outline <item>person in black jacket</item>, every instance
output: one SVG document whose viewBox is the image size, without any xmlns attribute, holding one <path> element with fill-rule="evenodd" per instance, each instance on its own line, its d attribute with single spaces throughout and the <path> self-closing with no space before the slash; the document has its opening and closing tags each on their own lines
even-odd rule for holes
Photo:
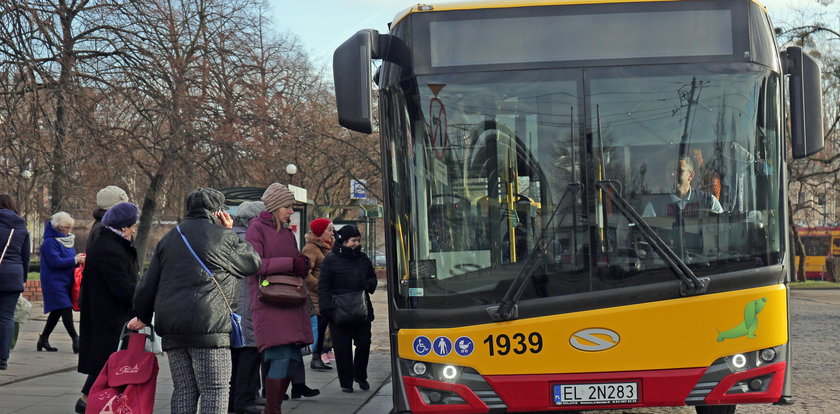
<svg viewBox="0 0 840 414">
<path fill-rule="evenodd" d="M 0 252 L 4 252 L 0 260 L 0 370 L 7 370 L 7 361 L 10 355 L 10 349 L 15 330 L 14 315 L 17 302 L 27 277 L 30 259 L 30 240 L 24 219 L 19 216 L 16 210 L 16 205 L 10 196 L 6 194 L 0 194 Z"/>
<path fill-rule="evenodd" d="M 82 395 L 76 405 L 76 413 L 84 413 L 90 389 L 111 354 L 117 350 L 123 325 L 132 317 L 132 303 L 139 271 L 137 253 L 131 240 L 136 232 L 138 217 L 138 207 L 131 203 L 125 202 L 111 206 L 103 216 L 101 231 L 87 250 L 87 259 L 81 286 L 80 303 L 80 346 L 78 372 L 87 375 L 87 379 L 81 391 Z"/>
<path fill-rule="evenodd" d="M 374 318 L 372 306 L 366 293 L 365 298 L 368 311 L 367 318 L 362 322 L 354 324 L 341 324 L 334 321 L 333 316 L 336 310 L 334 296 L 348 293 L 364 291 L 373 295 L 377 285 L 377 278 L 371 261 L 361 250 L 361 239 L 359 231 L 355 226 L 347 225 L 335 232 L 335 243 L 331 252 L 325 257 L 321 269 L 318 293 L 321 313 L 329 320 L 329 327 L 333 340 L 333 346 L 336 357 L 336 366 L 341 390 L 352 394 L 354 379 L 358 384 L 360 389 L 366 390 L 370 388 L 367 378 L 367 368 L 371 343 L 371 323 Z M 355 357 L 352 351 L 352 344 L 355 344 Z"/>
<path fill-rule="evenodd" d="M 233 221 L 229 214 L 223 211 L 225 198 L 221 192 L 208 188 L 195 191 L 187 197 L 187 215 L 179 227 L 199 259 L 194 257 L 176 228 L 171 230 L 158 243 L 148 269 L 138 284 L 134 298 L 134 313 L 137 317 L 128 323 L 130 329 L 142 329 L 150 322 L 154 311 L 156 321 L 155 330 L 162 338 L 162 349 L 168 353 L 174 388 L 171 405 L 171 413 L 195 413 L 200 399 L 201 413 L 227 414 L 229 385 L 232 369 L 231 356 L 229 351 L 231 326 L 228 305 L 235 302 L 239 279 L 257 272 L 262 262 L 250 244 L 240 239 L 232 230 Z M 199 260 L 214 274 L 206 274 Z"/>
<path fill-rule="evenodd" d="M 109 185 L 98 191 L 96 197 L 97 209 L 92 212 L 94 222 L 91 226 L 85 246 L 85 251 L 87 251 L 99 235 L 102 227 L 102 219 L 109 208 L 119 203 L 128 202 L 129 200 L 126 192 L 117 186 Z"/>
</svg>

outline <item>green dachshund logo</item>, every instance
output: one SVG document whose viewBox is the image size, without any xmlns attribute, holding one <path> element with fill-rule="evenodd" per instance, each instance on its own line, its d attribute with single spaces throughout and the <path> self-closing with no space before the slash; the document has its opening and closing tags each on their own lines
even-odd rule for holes
<svg viewBox="0 0 840 414">
<path fill-rule="evenodd" d="M 725 339 L 731 339 L 740 337 L 745 335 L 749 338 L 756 338 L 755 331 L 757 329 L 758 323 L 757 316 L 762 310 L 766 304 L 766 297 L 749 302 L 744 309 L 744 320 L 734 328 L 718 333 L 717 341 L 721 343 Z"/>
</svg>

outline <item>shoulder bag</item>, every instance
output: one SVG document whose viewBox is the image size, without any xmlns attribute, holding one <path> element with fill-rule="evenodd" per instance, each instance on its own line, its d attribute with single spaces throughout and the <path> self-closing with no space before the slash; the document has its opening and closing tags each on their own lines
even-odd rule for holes
<svg viewBox="0 0 840 414">
<path fill-rule="evenodd" d="M 193 249 L 181 231 L 179 224 L 176 228 L 188 249 L 203 269 L 210 277 L 216 285 L 230 313 L 230 318 L 232 329 L 230 333 L 230 348 L 240 348 L 245 346 L 245 339 L 241 324 L 241 316 L 235 312 L 233 310 L 221 286 L 211 271 L 206 266 Z"/>
<path fill-rule="evenodd" d="M 354 324 L 359 324 L 365 322 L 368 316 L 368 311 L 366 297 L 366 292 L 362 290 L 332 296 L 334 309 L 331 321 L 339 325 Z"/>
<path fill-rule="evenodd" d="M 2 254 L 0 254 L 0 264 L 1 264 L 4 257 L 9 246 L 15 231 L 14 227 L 10 229 L 10 233 L 4 248 L 2 252 Z"/>
<path fill-rule="evenodd" d="M 261 302 L 281 307 L 294 307 L 303 305 L 306 301 L 308 297 L 307 289 L 302 278 L 296 276 L 284 275 L 269 275 L 259 277 L 259 298 Z"/>
</svg>

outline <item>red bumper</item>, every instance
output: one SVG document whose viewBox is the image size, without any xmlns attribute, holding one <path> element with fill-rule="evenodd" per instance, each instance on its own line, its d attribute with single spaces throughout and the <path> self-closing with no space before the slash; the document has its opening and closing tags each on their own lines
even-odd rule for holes
<svg viewBox="0 0 840 414">
<path fill-rule="evenodd" d="M 610 408 L 627 408 L 649 406 L 682 406 L 686 397 L 704 373 L 704 368 L 654 371 L 636 371 L 612 373 L 561 374 L 557 375 L 526 375 L 484 376 L 487 381 L 508 406 L 509 412 L 534 411 L 555 409 L 560 410 L 580 410 L 585 406 L 554 406 L 551 384 L 564 383 L 615 382 L 639 381 L 639 403 L 606 405 L 586 405 L 585 409 Z"/>
<path fill-rule="evenodd" d="M 611 409 L 663 406 L 684 406 L 686 399 L 703 376 L 706 368 L 601 373 L 532 375 L 492 375 L 483 377 L 506 405 L 509 412 L 548 411 L 552 410 Z M 781 362 L 727 375 L 708 393 L 703 402 L 707 404 L 773 403 L 779 400 L 783 388 L 786 363 Z M 454 414 L 487 413 L 488 407 L 467 386 L 404 376 L 403 380 L 411 409 L 415 413 L 450 413 Z M 639 398 L 638 403 L 626 404 L 557 406 L 553 403 L 552 387 L 555 384 L 626 382 L 637 381 Z M 440 390 L 454 393 L 461 397 L 467 404 L 451 405 L 428 404 L 421 396 L 419 388 Z M 746 382 L 761 376 L 768 384 L 764 389 L 757 391 L 733 391 L 733 387 L 740 382 Z"/>
</svg>

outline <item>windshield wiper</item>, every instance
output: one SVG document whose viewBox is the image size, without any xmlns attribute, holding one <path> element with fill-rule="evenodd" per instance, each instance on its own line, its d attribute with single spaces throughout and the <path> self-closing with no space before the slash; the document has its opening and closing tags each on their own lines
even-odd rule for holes
<svg viewBox="0 0 840 414">
<path fill-rule="evenodd" d="M 527 285 L 527 281 L 531 278 L 548 246 L 546 239 L 547 231 L 560 208 L 568 195 L 572 193 L 576 194 L 584 187 L 579 183 L 572 183 L 567 186 L 562 196 L 542 230 L 541 234 L 534 247 L 529 253 L 521 269 L 511 283 L 499 305 L 488 306 L 487 311 L 494 321 L 502 321 L 514 319 L 518 317 L 518 309 L 516 304 L 523 294 Z M 568 212 L 566 210 L 561 217 L 561 224 Z M 577 216 L 572 219 L 577 221 Z"/>
<path fill-rule="evenodd" d="M 641 234 L 657 253 L 668 265 L 681 281 L 680 292 L 682 296 L 688 296 L 700 294 L 706 292 L 710 281 L 709 277 L 697 278 L 688 266 L 659 236 L 621 194 L 612 180 L 598 181 L 596 186 L 600 188 L 622 214 L 639 229 Z"/>
</svg>

